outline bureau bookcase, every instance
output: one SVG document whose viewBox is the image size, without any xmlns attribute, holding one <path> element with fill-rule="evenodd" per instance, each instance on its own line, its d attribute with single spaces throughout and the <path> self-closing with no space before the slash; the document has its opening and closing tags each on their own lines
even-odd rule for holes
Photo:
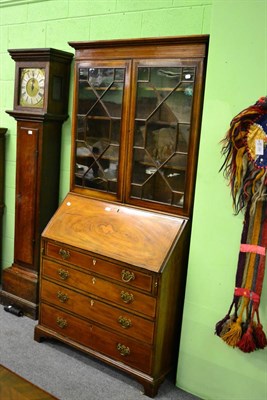
<svg viewBox="0 0 267 400">
<path fill-rule="evenodd" d="M 192 37 L 178 37 L 69 43 L 75 50 L 74 93 L 72 131 L 72 151 L 70 191 L 42 233 L 41 256 L 40 303 L 39 322 L 35 329 L 35 340 L 55 338 L 130 374 L 142 384 L 146 395 L 153 397 L 157 394 L 159 385 L 170 371 L 176 366 L 182 315 L 198 149 L 208 41 L 207 35 Z"/>
</svg>

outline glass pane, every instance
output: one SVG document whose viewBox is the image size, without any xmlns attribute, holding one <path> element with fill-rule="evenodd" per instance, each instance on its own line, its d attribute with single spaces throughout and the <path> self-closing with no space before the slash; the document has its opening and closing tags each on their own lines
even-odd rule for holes
<svg viewBox="0 0 267 400">
<path fill-rule="evenodd" d="M 147 200 L 153 200 L 158 202 L 171 204 L 172 202 L 172 191 L 168 184 L 167 180 L 163 178 L 161 174 L 157 171 L 152 174 L 151 173 L 151 178 L 144 184 L 143 191 L 143 198 Z"/>
<path fill-rule="evenodd" d="M 132 174 L 131 197 L 182 207 L 183 205 L 186 179 L 187 157 L 189 147 L 195 74 L 195 67 L 176 66 L 172 65 L 160 66 L 139 66 L 137 73 L 137 100 L 136 104 Z"/>
<path fill-rule="evenodd" d="M 76 163 L 75 184 L 79 186 L 91 188 L 112 193 L 116 193 L 117 189 L 117 178 L 119 158 L 122 105 L 125 74 L 125 68 L 95 68 L 90 67 L 79 69 L 79 81 L 78 104 L 77 120 L 76 143 Z"/>
</svg>

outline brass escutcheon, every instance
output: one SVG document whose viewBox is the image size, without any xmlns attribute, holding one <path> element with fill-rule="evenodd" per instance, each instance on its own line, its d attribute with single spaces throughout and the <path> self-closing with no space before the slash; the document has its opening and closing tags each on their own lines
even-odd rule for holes
<svg viewBox="0 0 267 400">
<path fill-rule="evenodd" d="M 63 329 L 63 328 L 67 327 L 68 323 L 67 325 L 67 320 L 64 319 L 60 317 L 57 317 L 57 318 L 56 322 L 59 327 Z"/>
<path fill-rule="evenodd" d="M 59 251 L 59 255 L 65 260 L 69 258 L 70 258 L 70 254 L 69 251 L 61 248 Z"/>
<path fill-rule="evenodd" d="M 57 271 L 59 275 L 62 280 L 66 280 L 69 276 L 69 272 L 61 268 Z"/>
<path fill-rule="evenodd" d="M 121 275 L 123 281 L 126 282 L 130 282 L 130 281 L 135 279 L 135 277 L 134 273 L 126 270 L 122 270 Z"/>
<path fill-rule="evenodd" d="M 127 292 L 121 291 L 121 295 L 120 295 L 122 300 L 124 301 L 122 302 L 128 303 L 126 304 L 133 302 L 134 298 L 133 294 L 131 294 Z"/>
<path fill-rule="evenodd" d="M 64 303 L 69 299 L 67 295 L 67 294 L 64 293 L 60 291 L 57 292 L 57 297 L 60 301 L 60 302 Z"/>
<path fill-rule="evenodd" d="M 126 356 L 130 354 L 130 348 L 120 343 L 117 344 L 117 349 L 122 356 Z"/>
<path fill-rule="evenodd" d="M 126 329 L 131 327 L 132 325 L 131 320 L 125 317 L 121 316 L 119 316 L 118 321 L 121 326 Z"/>
</svg>

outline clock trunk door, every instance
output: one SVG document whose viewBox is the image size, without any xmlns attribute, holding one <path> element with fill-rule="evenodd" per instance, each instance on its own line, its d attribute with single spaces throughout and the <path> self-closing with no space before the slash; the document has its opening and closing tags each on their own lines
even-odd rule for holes
<svg viewBox="0 0 267 400">
<path fill-rule="evenodd" d="M 34 264 L 34 260 L 35 224 L 36 205 L 37 165 L 38 148 L 39 126 L 34 123 L 23 122 L 18 124 L 17 151 L 16 191 L 16 205 L 15 209 L 16 215 L 15 238 L 15 261 L 22 263 L 22 265 L 26 267 Z"/>
</svg>

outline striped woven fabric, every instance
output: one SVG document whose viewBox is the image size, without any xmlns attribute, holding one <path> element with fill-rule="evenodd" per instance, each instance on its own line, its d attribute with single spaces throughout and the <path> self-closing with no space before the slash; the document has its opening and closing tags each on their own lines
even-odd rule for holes
<svg viewBox="0 0 267 400">
<path fill-rule="evenodd" d="M 267 340 L 259 316 L 259 308 L 265 269 L 267 241 L 267 97 L 263 97 L 254 105 L 244 110 L 233 119 L 223 143 L 222 153 L 226 156 L 222 169 L 230 182 L 233 204 L 236 214 L 244 210 L 244 223 L 241 238 L 233 299 L 226 316 L 215 325 L 215 333 L 230 346 L 237 347 L 244 352 L 251 352 L 257 349 L 264 349 L 267 345 Z"/>
</svg>

